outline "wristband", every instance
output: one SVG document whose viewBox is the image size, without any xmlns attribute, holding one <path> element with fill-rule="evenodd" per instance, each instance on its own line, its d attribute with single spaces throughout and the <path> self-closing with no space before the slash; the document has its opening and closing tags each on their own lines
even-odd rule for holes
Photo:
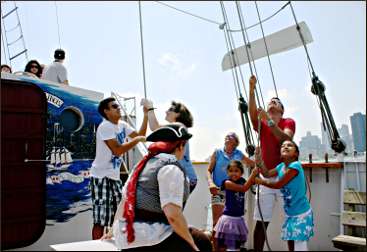
<svg viewBox="0 0 367 252">
<path fill-rule="evenodd" d="M 156 109 L 157 108 L 151 107 L 153 108 L 149 108 L 148 111 L 152 111 Z"/>
</svg>

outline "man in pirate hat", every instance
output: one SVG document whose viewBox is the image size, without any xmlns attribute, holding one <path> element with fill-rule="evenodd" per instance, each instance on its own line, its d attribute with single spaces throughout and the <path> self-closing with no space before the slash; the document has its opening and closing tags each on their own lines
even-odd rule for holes
<svg viewBox="0 0 367 252">
<path fill-rule="evenodd" d="M 192 136 L 184 125 L 180 123 L 173 123 L 162 126 L 154 131 L 147 137 L 147 141 L 155 142 L 148 147 L 149 153 L 139 162 L 134 170 L 130 175 L 123 189 L 123 198 L 116 213 L 113 227 L 113 231 L 102 237 L 105 239 L 111 238 L 114 234 L 117 247 L 122 250 L 143 251 L 199 251 L 211 251 L 212 249 L 210 241 L 204 233 L 194 228 L 189 228 L 183 213 L 183 209 L 188 198 L 189 194 L 189 180 L 178 160 L 182 159 L 185 151 L 185 145 L 188 139 Z"/>
</svg>

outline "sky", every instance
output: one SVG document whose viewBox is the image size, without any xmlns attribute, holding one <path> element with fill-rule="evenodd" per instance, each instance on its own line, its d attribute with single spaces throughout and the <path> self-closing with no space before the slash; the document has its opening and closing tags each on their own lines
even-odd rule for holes
<svg viewBox="0 0 367 252">
<path fill-rule="evenodd" d="M 222 147 L 226 133 L 233 131 L 239 135 L 241 142 L 239 149 L 245 151 L 245 142 L 234 84 L 231 71 L 221 71 L 221 61 L 227 51 L 223 32 L 218 25 L 174 10 L 154 1 L 142 1 L 143 36 L 147 98 L 152 100 L 159 120 L 164 125 L 165 112 L 173 100 L 184 103 L 192 113 L 194 118 L 193 137 L 190 141 L 191 160 L 202 161 L 208 158 L 216 148 Z M 137 113 L 137 125 L 142 122 L 142 108 L 138 105 L 144 94 L 143 74 L 140 39 L 138 2 L 75 1 L 17 1 L 18 12 L 29 59 L 37 59 L 42 65 L 52 63 L 54 50 L 61 46 L 66 52 L 65 64 L 71 85 L 104 93 L 105 98 L 114 92 L 124 97 L 136 97 Z M 293 5 L 298 21 L 305 21 L 311 32 L 314 41 L 307 46 L 314 69 L 326 88 L 325 93 L 337 127 L 347 124 L 351 132 L 350 117 L 355 112 L 366 113 L 366 1 L 294 1 Z M 321 117 L 316 98 L 310 91 L 311 83 L 304 48 L 300 47 L 286 52 L 270 56 L 275 81 L 279 95 L 285 106 L 284 116 L 296 120 L 296 132 L 294 137 L 297 143 L 309 131 L 320 136 Z M 170 2 L 169 5 L 219 23 L 224 22 L 219 2 L 204 1 Z M 267 57 L 255 62 L 265 102 L 274 96 L 273 82 Z M 265 36 L 295 24 L 289 5 L 278 14 L 263 24 Z M 284 5 L 287 1 L 259 1 L 258 6 L 262 20 L 270 16 Z M 258 22 L 255 2 L 241 2 L 246 27 Z M 234 2 L 228 0 L 225 4 L 231 30 L 239 29 L 240 25 Z M 14 61 L 13 71 L 23 71 L 27 60 L 23 55 Z M 248 30 L 250 41 L 262 38 L 260 25 Z M 245 95 L 244 86 L 248 92 L 249 66 L 241 66 L 245 81 L 241 91 Z M 234 32 L 235 47 L 244 45 L 241 32 Z M 16 20 L 9 16 L 6 20 L 8 30 L 16 25 Z M 1 64 L 6 63 L 6 50 L 1 43 Z M 11 2 L 1 3 L 3 14 L 13 6 Z M 21 49 L 20 41 L 12 46 L 13 54 Z M 12 41 L 18 34 L 9 32 L 7 41 Z M 58 33 L 58 22 L 60 31 L 60 44 Z"/>
</svg>

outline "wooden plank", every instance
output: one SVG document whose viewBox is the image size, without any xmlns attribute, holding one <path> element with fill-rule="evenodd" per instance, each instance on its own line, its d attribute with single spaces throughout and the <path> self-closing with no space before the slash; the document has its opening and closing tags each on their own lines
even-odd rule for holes
<svg viewBox="0 0 367 252">
<path fill-rule="evenodd" d="M 344 190 L 344 204 L 349 204 L 362 205 L 366 205 L 366 192 L 357 192 L 353 190 Z"/>
<path fill-rule="evenodd" d="M 328 163 L 302 163 L 303 168 L 344 168 L 343 163 L 337 162 L 332 162 Z"/>
<path fill-rule="evenodd" d="M 337 235 L 339 236 L 335 237 L 332 239 L 333 243 L 345 244 L 358 246 L 362 246 L 366 247 L 366 238 L 350 236 L 346 235 Z"/>
<path fill-rule="evenodd" d="M 348 211 L 344 211 L 342 214 L 342 224 L 344 225 L 351 226 L 366 227 L 366 213 L 362 212 L 356 212 Z"/>
<path fill-rule="evenodd" d="M 92 240 L 88 241 L 84 241 L 68 243 L 60 244 L 50 245 L 51 248 L 57 251 L 119 251 L 114 242 L 114 240 Z"/>
</svg>

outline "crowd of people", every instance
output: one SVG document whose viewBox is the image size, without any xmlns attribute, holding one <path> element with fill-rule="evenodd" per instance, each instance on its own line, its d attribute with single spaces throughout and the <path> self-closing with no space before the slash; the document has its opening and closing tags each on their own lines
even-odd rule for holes
<svg viewBox="0 0 367 252">
<path fill-rule="evenodd" d="M 42 79 L 54 82 L 61 84 L 69 85 L 67 70 L 63 63 L 65 59 L 65 51 L 62 49 L 56 49 L 54 53 L 54 61 L 50 64 L 46 66 L 44 64 L 40 64 L 37 60 L 30 60 L 26 65 L 24 71 L 14 72 L 14 74 L 21 74 L 29 77 Z M 4 63 L 1 67 L 1 72 L 13 73 L 12 67 Z"/>
<path fill-rule="evenodd" d="M 280 237 L 287 242 L 290 251 L 307 250 L 307 242 L 313 235 L 313 214 L 311 206 L 306 196 L 306 180 L 302 166 L 298 160 L 299 152 L 298 147 L 292 139 L 295 133 L 296 125 L 293 119 L 283 117 L 284 107 L 278 96 L 270 99 L 266 110 L 257 106 L 255 101 L 256 77 L 251 75 L 249 82 L 249 113 L 253 128 L 258 134 L 260 145 L 256 147 L 254 158 L 248 157 L 238 148 L 240 144 L 239 136 L 234 132 L 226 133 L 223 147 L 215 149 L 210 158 L 207 173 L 208 190 L 210 191 L 213 223 L 213 231 L 210 235 L 193 227 L 189 227 L 183 214 L 183 210 L 190 195 L 196 187 L 198 179 L 190 158 L 189 140 L 192 136 L 187 130 L 193 126 L 193 116 L 184 104 L 173 101 L 167 110 L 165 119 L 168 124 L 158 122 L 152 100 L 142 99 L 144 117 L 140 129 L 136 131 L 123 121 L 119 104 L 112 96 L 101 101 L 97 110 L 104 119 L 96 131 L 96 155 L 90 171 L 90 186 L 93 209 L 93 220 L 92 239 L 109 239 L 114 235 L 116 244 L 119 249 L 131 251 L 160 251 L 164 250 L 187 251 L 239 251 L 247 241 L 249 232 L 245 220 L 245 193 L 254 185 L 258 185 L 253 219 L 256 223 L 253 232 L 253 245 L 255 251 L 263 251 L 267 228 L 271 222 L 275 201 L 283 203 L 285 218 Z M 54 54 L 54 62 L 45 67 L 36 60 L 31 60 L 26 64 L 23 74 L 33 77 L 68 85 L 67 71 L 64 65 L 65 51 L 57 48 Z M 124 185 L 120 179 L 120 170 L 123 155 L 139 143 L 146 141 L 154 142 L 148 147 L 148 154 L 135 166 Z M 1 72 L 12 73 L 11 66 L 1 64 Z M 244 169 L 250 169 L 248 178 L 244 179 Z M 152 133 L 146 137 L 148 125 Z"/>
<path fill-rule="evenodd" d="M 156 117 L 153 102 L 147 99 L 142 99 L 144 118 L 138 133 L 121 121 L 120 107 L 112 97 L 101 101 L 98 109 L 104 120 L 97 129 L 97 147 L 96 156 L 91 169 L 91 187 L 93 207 L 93 239 L 110 239 L 114 236 L 116 246 L 125 251 L 163 251 L 167 250 L 184 251 L 239 251 L 247 241 L 249 232 L 245 220 L 245 194 L 253 185 L 257 185 L 259 189 L 256 194 L 260 206 L 255 207 L 253 218 L 256 222 L 253 232 L 254 251 L 263 251 L 267 228 L 271 220 L 275 201 L 281 202 L 284 207 L 284 223 L 280 231 L 282 240 L 287 241 L 289 251 L 307 250 L 307 242 L 313 235 L 313 214 L 311 206 L 306 196 L 306 180 L 302 166 L 298 160 L 299 150 L 293 139 L 295 131 L 295 120 L 283 117 L 284 107 L 279 98 L 271 98 L 265 110 L 257 107 L 255 100 L 256 77 L 252 76 L 249 81 L 249 112 L 253 128 L 258 134 L 260 145 L 256 147 L 255 157 L 248 157 L 238 148 L 240 140 L 237 134 L 233 132 L 226 134 L 223 147 L 216 149 L 211 156 L 207 173 L 208 189 L 211 195 L 213 230 L 211 234 L 189 226 L 183 214 L 183 210 L 190 195 L 194 190 L 198 180 L 190 159 L 189 140 L 192 136 L 188 130 L 193 124 L 193 118 L 189 110 L 184 104 L 173 101 L 166 112 L 166 124 L 159 123 Z M 118 175 L 121 162 L 121 155 L 134 147 L 138 142 L 152 141 L 148 148 L 148 153 L 133 169 L 123 186 Z M 244 169 L 249 169 L 249 176 L 244 178 Z M 145 137 L 148 124 L 152 133 Z M 130 141 L 124 141 L 128 136 Z"/>
</svg>

